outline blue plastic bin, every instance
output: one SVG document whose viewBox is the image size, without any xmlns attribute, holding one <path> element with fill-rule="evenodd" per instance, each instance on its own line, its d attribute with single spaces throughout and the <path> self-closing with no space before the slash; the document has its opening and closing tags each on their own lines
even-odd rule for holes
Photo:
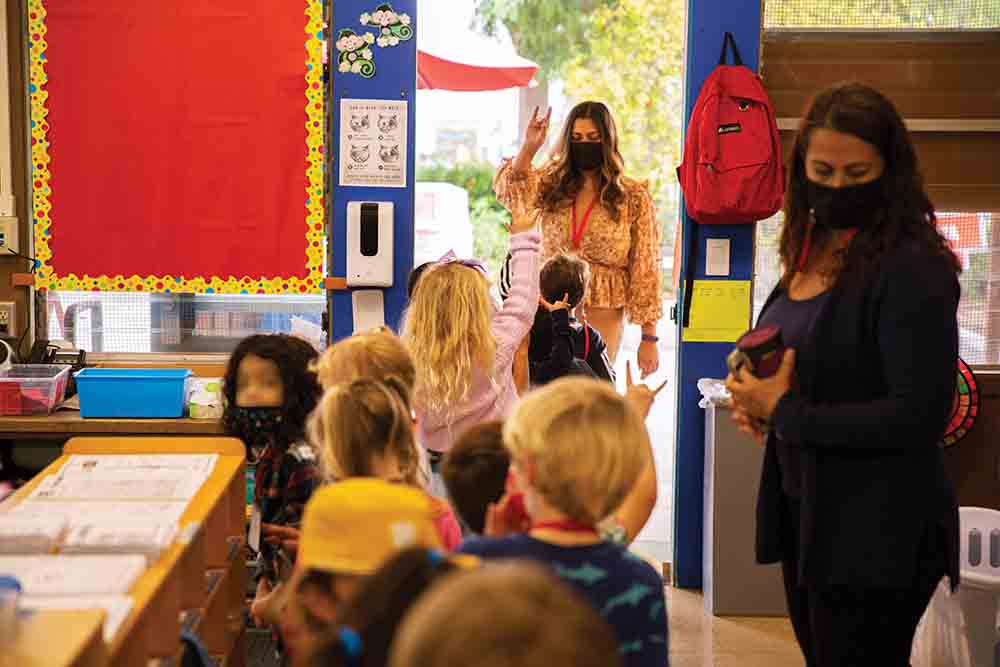
<svg viewBox="0 0 1000 667">
<path fill-rule="evenodd" d="M 186 369 L 115 369 L 85 368 L 75 375 L 79 397 L 81 417 L 86 418 L 179 418 L 183 416 L 187 380 L 193 373 Z"/>
</svg>

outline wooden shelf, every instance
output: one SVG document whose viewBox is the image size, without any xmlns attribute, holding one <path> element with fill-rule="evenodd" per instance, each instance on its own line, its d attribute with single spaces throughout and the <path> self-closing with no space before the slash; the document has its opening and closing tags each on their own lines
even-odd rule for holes
<svg viewBox="0 0 1000 667">
<path fill-rule="evenodd" d="M 83 419 L 77 411 L 60 411 L 48 416 L 36 417 L 22 417 L 0 416 L 0 439 L 34 438 L 63 439 L 81 435 L 96 436 L 164 435 L 193 436 L 223 435 L 222 424 L 217 420 L 165 419 Z"/>
<path fill-rule="evenodd" d="M 100 636 L 102 612 L 92 612 L 91 621 L 96 624 L 99 648 L 95 658 L 82 662 L 79 656 L 92 654 L 76 648 L 86 628 L 84 621 L 72 622 L 72 632 L 47 631 L 47 642 L 58 659 L 15 663 L 28 666 L 45 664 L 55 667 L 95 667 L 157 664 L 166 667 L 177 660 L 181 624 L 192 624 L 211 652 L 228 656 L 241 647 L 242 627 L 236 627 L 235 620 L 242 620 L 247 572 L 240 554 L 244 544 L 244 511 L 245 499 L 244 444 L 232 438 L 106 437 L 102 438 L 73 438 L 64 447 L 63 456 L 15 494 L 14 503 L 25 499 L 45 476 L 58 472 L 70 454 L 184 454 L 215 453 L 220 455 L 214 469 L 180 518 L 181 536 L 138 579 L 129 592 L 135 604 L 110 644 L 105 646 Z M 58 611 L 33 614 L 34 622 L 56 623 Z M 23 632 L 14 650 L 29 650 L 28 636 Z M 229 660 L 229 664 L 242 664 L 242 658 Z"/>
<path fill-rule="evenodd" d="M 5 648 L 4 652 L 11 660 L 8 664 L 20 667 L 41 667 L 56 666 L 79 667 L 104 667 L 109 664 L 107 650 L 102 638 L 102 628 L 105 614 L 103 610 L 81 610 L 77 611 L 48 611 L 36 613 L 21 621 L 16 642 L 13 647 Z"/>
</svg>

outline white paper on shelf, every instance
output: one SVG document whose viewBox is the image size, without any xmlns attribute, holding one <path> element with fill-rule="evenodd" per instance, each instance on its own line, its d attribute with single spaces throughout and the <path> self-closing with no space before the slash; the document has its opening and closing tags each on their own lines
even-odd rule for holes
<svg viewBox="0 0 1000 667">
<path fill-rule="evenodd" d="M 0 554 L 41 554 L 50 553 L 59 542 L 67 527 L 67 520 L 65 516 L 59 515 L 47 515 L 31 517 L 9 512 L 0 513 Z"/>
<path fill-rule="evenodd" d="M 0 572 L 19 578 L 25 596 L 115 595 L 127 593 L 133 584 L 146 568 L 146 558 L 140 555 L 44 555 L 40 556 L 0 556 Z"/>
<path fill-rule="evenodd" d="M 18 504 L 11 506 L 7 512 L 0 511 L 0 520 L 5 516 L 42 517 L 58 516 L 67 519 L 69 527 L 81 522 L 107 517 L 117 520 L 124 516 L 136 519 L 177 523 L 189 503 L 182 501 L 148 502 L 136 501 L 83 501 L 79 502 L 52 500 L 26 500 Z"/>
<path fill-rule="evenodd" d="M 83 476 L 69 475 L 50 475 L 44 478 L 29 496 L 30 500 L 106 500 L 127 501 L 131 500 L 154 501 L 189 501 L 205 481 L 202 477 L 184 472 L 155 470 L 141 472 L 125 471 L 87 474 Z"/>
<path fill-rule="evenodd" d="M 218 459 L 218 454 L 171 455 L 87 455 L 75 454 L 70 456 L 60 471 L 60 476 L 89 474 L 93 473 L 100 474 L 110 471 L 118 472 L 125 471 L 132 471 L 142 474 L 151 471 L 185 471 L 206 478 L 210 475 Z"/>
<path fill-rule="evenodd" d="M 53 596 L 33 596 L 29 595 L 20 597 L 19 603 L 21 608 L 32 610 L 62 610 L 103 609 L 106 613 L 105 621 L 103 627 L 103 635 L 105 643 L 111 643 L 133 606 L 133 599 L 126 595 L 75 596 L 71 597 Z"/>
<path fill-rule="evenodd" d="M 98 553 L 141 554 L 152 560 L 171 544 L 177 532 L 177 523 L 145 520 L 126 519 L 105 516 L 94 518 L 86 518 L 72 524 L 62 543 L 61 553 L 67 554 L 80 553 Z"/>
</svg>

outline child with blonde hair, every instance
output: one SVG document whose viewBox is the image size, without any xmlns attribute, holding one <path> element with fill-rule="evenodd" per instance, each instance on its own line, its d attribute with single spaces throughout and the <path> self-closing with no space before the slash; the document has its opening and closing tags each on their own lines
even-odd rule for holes
<svg viewBox="0 0 1000 667">
<path fill-rule="evenodd" d="M 461 551 L 488 559 L 528 559 L 548 564 L 562 579 L 579 591 L 614 629 L 624 661 L 628 667 L 668 665 L 668 638 L 663 579 L 650 565 L 627 552 L 624 546 L 601 539 L 598 524 L 622 505 L 652 457 L 650 441 L 641 414 L 607 382 L 569 376 L 528 394 L 505 425 L 503 439 L 511 456 L 512 492 L 521 494 L 531 527 L 527 534 L 472 539 L 463 544 Z M 495 535 L 505 532 L 500 525 L 505 509 L 502 504 L 487 511 L 486 534 Z"/>
<path fill-rule="evenodd" d="M 416 373 L 412 357 L 403 342 L 388 328 L 383 326 L 345 338 L 332 345 L 322 355 L 314 367 L 324 391 L 335 385 L 366 377 L 381 380 L 394 376 L 407 391 L 406 402 L 410 403 L 416 380 Z"/>
<path fill-rule="evenodd" d="M 321 471 L 328 482 L 357 477 L 374 477 L 415 487 L 423 491 L 427 486 L 419 464 L 419 456 L 408 399 L 409 393 L 404 383 L 395 376 L 390 376 L 381 381 L 368 377 L 332 386 L 324 395 L 309 421 L 310 439 L 318 446 Z M 446 503 L 431 498 L 435 513 L 435 525 L 446 549 L 455 549 L 461 541 L 461 530 L 453 513 Z"/>
<path fill-rule="evenodd" d="M 506 416 L 513 408 L 518 396 L 512 373 L 514 355 L 521 341 L 530 330 L 538 303 L 539 289 L 538 282 L 540 237 L 530 216 L 515 215 L 511 228 L 510 246 L 512 283 L 509 297 L 500 308 L 493 304 L 485 271 L 469 262 L 449 261 L 432 266 L 422 274 L 413 293 L 406 316 L 402 336 L 415 360 L 417 383 L 414 403 L 417 411 L 422 444 L 440 455 L 450 449 L 455 438 L 472 425 Z"/>
</svg>

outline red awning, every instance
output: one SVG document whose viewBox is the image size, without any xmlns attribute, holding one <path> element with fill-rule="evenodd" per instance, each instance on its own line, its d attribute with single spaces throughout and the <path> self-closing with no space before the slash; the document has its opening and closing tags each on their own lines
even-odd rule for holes
<svg viewBox="0 0 1000 667">
<path fill-rule="evenodd" d="M 470 32 L 451 32 L 441 39 L 429 38 L 421 40 L 418 46 L 417 63 L 418 88 L 458 91 L 489 91 L 528 86 L 538 68 L 537 64 L 518 55 L 512 50 Z"/>
</svg>

